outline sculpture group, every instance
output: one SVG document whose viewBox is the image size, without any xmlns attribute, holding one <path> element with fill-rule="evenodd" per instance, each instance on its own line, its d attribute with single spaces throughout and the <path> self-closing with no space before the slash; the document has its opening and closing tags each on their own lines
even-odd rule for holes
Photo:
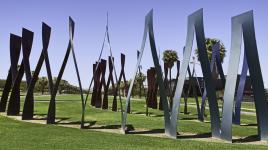
<svg viewBox="0 0 268 150">
<path fill-rule="evenodd" d="M 154 66 L 147 70 L 147 80 L 148 86 L 146 102 L 147 107 L 163 110 L 164 116 L 164 128 L 167 135 L 173 138 L 177 138 L 178 119 L 180 110 L 180 103 L 182 95 L 186 101 L 192 89 L 195 98 L 198 117 L 199 121 L 204 121 L 204 117 L 206 98 L 208 99 L 212 137 L 219 138 L 228 141 L 232 141 L 232 124 L 240 124 L 240 118 L 241 104 L 247 75 L 247 71 L 249 71 L 256 109 L 256 113 L 258 128 L 258 134 L 261 140 L 268 140 L 268 108 L 258 54 L 256 42 L 253 15 L 253 11 L 247 12 L 232 18 L 232 31 L 230 55 L 228 71 L 225 77 L 221 64 L 219 49 L 220 44 L 215 44 L 212 48 L 212 59 L 209 61 L 205 43 L 205 36 L 203 22 L 203 10 L 201 9 L 188 16 L 188 21 L 186 41 L 183 51 L 183 60 L 177 62 L 177 70 L 174 87 L 167 86 L 167 77 L 168 71 L 166 67 L 162 70 L 156 48 L 153 25 L 153 9 L 145 16 L 145 24 L 142 43 L 138 53 L 137 63 L 129 85 L 124 72 L 126 55 L 121 54 L 121 70 L 119 76 L 117 76 L 113 57 L 111 47 L 107 20 L 106 30 L 104 39 L 98 60 L 92 66 L 93 74 L 86 97 L 84 98 L 82 86 L 74 49 L 74 42 L 73 41 L 75 22 L 69 17 L 69 41 L 63 62 L 59 72 L 55 83 L 53 83 L 48 54 L 48 48 L 50 39 L 51 29 L 47 24 L 42 23 L 42 50 L 33 74 L 31 71 L 29 58 L 33 43 L 34 33 L 24 28 L 22 30 L 22 37 L 10 33 L 10 56 L 11 64 L 1 98 L 0 105 L 0 112 L 7 112 L 7 115 L 20 115 L 20 84 L 24 75 L 26 76 L 27 90 L 22 111 L 22 119 L 34 119 L 34 89 L 42 66 L 45 61 L 51 99 L 50 99 L 47 116 L 47 124 L 54 124 L 56 117 L 56 97 L 59 85 L 63 75 L 70 53 L 72 53 L 75 68 L 80 91 L 82 105 L 81 122 L 81 128 L 84 127 L 85 110 L 87 105 L 87 100 L 90 99 L 90 105 L 102 109 L 109 109 L 121 112 L 121 121 L 122 131 L 126 133 L 127 114 L 130 113 L 130 104 L 131 94 L 137 73 L 141 71 L 140 64 L 146 44 L 147 36 L 149 36 L 149 40 Z M 196 86 L 195 70 L 190 70 L 189 66 L 194 38 L 195 37 L 197 45 L 199 58 L 203 75 L 204 89 L 202 93 L 200 89 L 200 85 Z M 215 86 L 212 74 L 215 65 L 216 66 L 220 76 L 221 83 L 224 87 L 224 92 L 222 114 L 222 120 L 220 115 Z M 244 54 L 242 71 L 239 80 L 238 88 L 236 90 L 236 83 L 238 72 L 242 43 L 244 43 Z M 123 108 L 121 95 L 120 84 L 124 83 L 123 92 L 127 93 L 125 109 Z M 109 46 L 109 51 L 110 55 L 106 61 L 102 56 L 105 41 Z M 108 100 L 109 86 L 111 89 L 113 98 L 112 105 L 109 106 Z M 184 91 L 184 84 L 188 73 L 189 79 L 188 91 Z M 199 104 L 197 93 L 199 89 L 202 96 L 201 104 Z M 19 58 L 22 52 L 22 60 L 19 64 Z M 158 93 L 160 96 L 159 104 L 157 99 Z M 120 110 L 118 107 L 118 97 L 120 104 Z M 91 97 L 89 95 L 92 88 Z"/>
</svg>

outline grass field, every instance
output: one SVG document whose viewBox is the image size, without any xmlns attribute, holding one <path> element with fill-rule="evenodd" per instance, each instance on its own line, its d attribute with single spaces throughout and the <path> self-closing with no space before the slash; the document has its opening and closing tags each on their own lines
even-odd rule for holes
<svg viewBox="0 0 268 150">
<path fill-rule="evenodd" d="M 193 137 L 184 139 L 173 140 L 162 138 L 146 137 L 139 135 L 125 135 L 106 133 L 102 133 L 86 130 L 73 129 L 48 125 L 42 125 L 27 123 L 16 121 L 3 117 L 0 118 L 0 149 L 9 149 L 8 145 L 15 145 L 11 148 L 18 149 L 45 149 L 101 149 L 129 149 L 162 149 L 166 147 L 168 149 L 173 149 L 181 147 L 184 149 L 196 149 L 209 148 L 214 149 L 218 148 L 225 149 L 233 148 L 238 149 L 251 149 L 255 148 L 260 149 L 268 149 L 268 145 L 249 145 L 244 143 L 248 140 L 255 137 L 257 133 L 256 121 L 256 117 L 251 115 L 242 115 L 241 120 L 242 126 L 233 125 L 233 134 L 237 139 L 234 144 L 228 144 L 219 142 L 215 143 L 214 142 L 198 141 Z M 146 130 L 150 132 L 158 131 L 163 132 L 163 113 L 162 111 L 150 109 L 150 116 L 145 116 L 145 101 L 142 99 L 133 99 L 131 102 L 131 114 L 128 115 L 127 124 L 135 130 Z M 56 117 L 61 120 L 57 123 L 59 124 L 68 122 L 74 124 L 79 124 L 81 116 L 81 101 L 79 95 L 57 95 Z M 188 133 L 195 134 L 206 137 L 210 135 L 210 129 L 209 114 L 204 123 L 197 120 L 196 108 L 192 106 L 188 108 L 189 114 L 180 113 L 178 123 L 178 129 L 179 133 Z M 120 128 L 121 119 L 120 112 L 112 112 L 111 109 L 105 110 L 98 109 L 88 106 L 86 110 L 86 115 L 85 119 L 87 123 L 90 123 L 90 127 L 95 125 L 102 126 L 102 128 Z M 49 96 L 43 96 L 39 95 L 35 97 L 35 114 L 45 118 L 47 112 L 49 101 Z M 254 105 L 246 104 L 248 108 L 253 109 Z M 111 106 L 111 98 L 109 98 L 109 106 Z M 244 139 L 239 140 L 240 137 L 249 137 Z M 192 103 L 194 102 L 191 98 L 188 103 Z M 181 105 L 181 112 L 183 112 L 183 106 Z M 207 109 L 205 113 L 210 114 Z M 244 144 L 236 144 L 241 142 Z"/>
</svg>

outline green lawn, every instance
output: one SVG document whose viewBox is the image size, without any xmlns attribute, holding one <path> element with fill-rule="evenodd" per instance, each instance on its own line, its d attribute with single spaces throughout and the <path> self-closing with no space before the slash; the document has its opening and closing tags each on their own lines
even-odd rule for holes
<svg viewBox="0 0 268 150">
<path fill-rule="evenodd" d="M 131 111 L 132 113 L 128 115 L 127 123 L 132 125 L 136 129 L 146 129 L 150 130 L 155 129 L 163 129 L 163 113 L 162 111 L 150 109 L 150 117 L 145 116 L 145 101 L 141 100 L 133 99 L 131 102 Z M 81 107 L 80 95 L 58 95 L 57 98 L 56 113 L 56 117 L 59 118 L 64 119 L 64 121 L 70 121 L 75 122 L 80 121 Z M 180 112 L 179 118 L 178 125 L 179 132 L 185 132 L 196 133 L 201 134 L 210 132 L 210 123 L 208 122 L 205 123 L 197 121 L 197 115 L 195 107 L 187 107 L 190 114 L 186 115 Z M 120 126 L 121 117 L 119 112 L 112 112 L 110 107 L 108 110 L 97 109 L 89 106 L 86 109 L 86 115 L 85 120 L 88 122 L 93 122 L 99 125 L 105 125 L 109 126 L 112 125 L 116 125 Z M 44 117 L 46 117 L 48 106 L 49 96 L 36 96 L 35 99 L 37 100 L 35 104 L 35 114 L 41 115 Z M 255 135 L 257 132 L 256 126 L 242 126 L 244 127 L 233 125 L 233 136 L 246 136 Z M 241 122 L 244 124 L 256 124 L 256 116 L 249 116 L 241 115 Z M 111 106 L 111 96 L 108 104 Z M 183 112 L 183 106 L 181 106 L 181 112 Z M 206 114 L 210 114 L 208 110 L 206 110 Z M 209 121 L 209 115 L 206 119 L 206 121 Z M 118 105 L 119 108 L 119 102 Z"/>
<path fill-rule="evenodd" d="M 127 123 L 132 125 L 136 129 L 146 129 L 150 130 L 155 129 L 163 129 L 164 125 L 163 118 L 163 113 L 162 111 L 150 109 L 150 117 L 145 116 L 145 101 L 141 100 L 133 99 L 131 102 L 131 114 L 129 114 L 127 119 Z M 80 121 L 81 107 L 80 95 L 66 95 L 60 96 L 60 94 L 57 98 L 57 105 L 56 117 L 62 118 L 66 121 L 70 121 L 75 122 Z M 190 114 L 186 115 L 182 113 L 179 114 L 178 129 L 179 132 L 187 132 L 199 134 L 207 133 L 211 132 L 210 131 L 209 115 L 206 119 L 207 123 L 197 121 L 197 115 L 195 107 L 187 107 Z M 85 120 L 88 122 L 93 122 L 99 125 L 105 125 L 109 126 L 114 125 L 120 126 L 121 120 L 121 113 L 117 112 L 112 112 L 110 107 L 109 110 L 98 109 L 88 106 L 86 110 L 86 115 Z M 249 116 L 241 115 L 241 122 L 244 124 L 251 124 L 248 126 L 242 126 L 233 125 L 233 136 L 249 136 L 257 134 L 257 130 L 256 126 L 251 126 L 252 124 L 256 124 L 256 116 Z M 44 115 L 47 113 L 49 96 L 37 96 L 35 100 L 39 100 L 35 104 L 35 113 L 38 114 Z M 112 98 L 109 98 L 109 106 L 111 106 Z M 183 106 L 181 106 L 181 112 L 183 112 Z M 210 114 L 208 110 L 206 110 L 206 114 Z M 119 108 L 119 102 L 118 105 Z"/>
<path fill-rule="evenodd" d="M 15 141 L 23 149 L 49 148 L 64 149 L 80 149 L 93 147 L 93 149 L 105 148 L 110 149 L 122 149 L 126 146 L 136 149 L 161 149 L 164 147 L 173 148 L 177 148 L 181 147 L 185 148 L 194 149 L 202 147 L 207 148 L 224 148 L 247 149 L 255 148 L 255 146 L 242 144 L 233 144 L 215 143 L 203 142 L 194 140 L 184 139 L 173 140 L 156 138 L 131 135 L 123 135 L 95 132 L 86 130 L 72 129 L 61 127 L 33 124 L 20 122 L 1 117 L 0 120 L 0 145 L 2 150 L 2 144 L 6 150 L 5 146 L 12 145 Z M 131 102 L 131 114 L 128 115 L 127 124 L 132 126 L 136 130 L 143 129 L 141 130 L 163 131 L 163 112 L 158 110 L 149 109 L 150 116 L 145 116 L 145 100 L 133 99 Z M 58 123 L 69 122 L 79 124 L 81 116 L 81 101 L 79 95 L 58 95 L 56 103 L 56 118 L 63 120 Z M 197 121 L 197 117 L 196 108 L 192 107 L 188 107 L 188 115 L 183 114 L 183 104 L 181 106 L 178 123 L 178 131 L 181 133 L 189 133 L 198 134 L 201 136 L 210 134 L 209 111 L 206 110 L 207 117 L 205 123 Z M 121 120 L 120 112 L 112 112 L 110 108 L 106 110 L 97 109 L 87 105 L 85 121 L 94 125 L 101 125 L 105 128 L 120 128 Z M 238 137 L 251 137 L 257 135 L 256 116 L 251 116 L 241 115 L 241 123 L 246 124 L 242 126 L 233 125 L 233 136 Z M 36 114 L 42 117 L 46 117 L 49 101 L 49 96 L 35 95 L 35 114 Z M 256 146 L 258 149 L 263 148 L 268 148 L 268 144 L 267 147 L 263 146 Z M 111 107 L 112 98 L 110 96 L 109 105 Z M 195 101 L 189 99 L 190 103 Z M 23 105 L 23 96 L 21 104 Z M 239 143 L 244 141 L 235 141 Z M 22 138 L 26 135 L 26 139 Z M 119 144 L 121 140 L 123 144 Z M 30 141 L 34 142 L 32 145 Z"/>
<path fill-rule="evenodd" d="M 175 140 L 163 138 L 148 137 L 144 136 L 136 135 L 125 135 L 88 131 L 87 129 L 81 130 L 80 129 L 68 128 L 50 125 L 44 125 L 21 122 L 22 121 L 16 121 L 0 116 L 0 149 L 7 150 L 16 150 L 21 149 L 34 150 L 38 149 L 39 150 L 43 149 L 47 150 L 52 149 L 74 150 L 79 149 L 100 149 L 104 150 L 117 149 L 137 149 L 141 150 L 146 149 L 146 150 L 151 149 L 155 150 L 159 149 L 244 149 L 267 149 L 267 146 L 259 145 L 233 144 L 221 143 L 207 142 L 197 141 L 186 139 Z"/>
</svg>

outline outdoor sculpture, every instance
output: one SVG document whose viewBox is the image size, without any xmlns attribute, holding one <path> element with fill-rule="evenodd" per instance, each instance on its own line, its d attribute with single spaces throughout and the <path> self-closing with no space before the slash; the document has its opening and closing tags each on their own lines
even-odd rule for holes
<svg viewBox="0 0 268 150">
<path fill-rule="evenodd" d="M 142 71 L 142 65 L 139 65 L 138 73 L 139 77 L 138 84 L 139 82 L 139 96 L 141 99 L 142 95 L 142 88 L 144 91 L 144 93 L 146 93 L 145 90 L 146 91 L 143 83 L 145 79 L 144 79 Z M 138 60 L 140 53 L 139 49 L 138 51 L 137 49 L 137 60 Z M 146 100 L 146 97 L 145 98 Z"/>
<path fill-rule="evenodd" d="M 0 106 L 0 110 L 1 112 L 5 112 L 6 111 L 6 107 L 9 94 L 14 84 L 17 77 L 18 71 L 18 62 L 20 54 L 21 48 L 21 37 L 18 36 L 13 34 L 10 34 L 10 56 L 11 64 L 6 81 L 3 92 L 1 98 Z"/>
<path fill-rule="evenodd" d="M 33 98 L 31 98 L 33 95 L 33 93 L 42 65 L 45 60 L 45 63 L 47 72 L 49 87 L 50 95 L 53 89 L 53 83 L 51 71 L 50 66 L 47 49 L 48 49 L 49 42 L 50 38 L 51 29 L 47 24 L 43 23 L 42 24 L 42 43 L 43 47 L 37 64 L 33 75 L 31 79 L 30 83 L 28 83 L 27 91 L 26 95 L 23 109 L 22 118 L 24 120 L 28 119 L 32 119 L 34 114 L 33 115 L 34 109 L 34 102 Z"/>
<path fill-rule="evenodd" d="M 214 69 L 216 69 L 214 66 L 216 65 L 217 66 L 217 69 L 220 75 L 221 81 L 221 83 L 224 87 L 225 83 L 225 78 L 221 63 L 220 56 L 220 46 L 218 42 L 217 44 L 213 45 L 212 48 L 212 55 L 210 65 L 211 72 L 213 72 Z M 207 92 L 206 89 L 204 89 L 202 97 L 201 109 L 201 113 L 199 117 L 200 117 L 199 119 L 200 121 L 204 121 L 205 105 L 205 101 L 207 96 Z M 213 79 L 214 81 L 218 79 Z"/>
<path fill-rule="evenodd" d="M 109 74 L 108 79 L 106 85 L 106 87 L 104 91 L 104 96 L 103 100 L 102 109 L 108 109 L 108 90 L 111 82 L 112 86 L 112 90 L 114 95 L 115 89 L 115 87 L 113 75 L 113 67 L 112 63 L 114 60 L 115 59 L 109 56 L 108 60 L 109 66 Z M 115 111 L 116 111 L 117 107 L 116 109 L 117 104 L 115 103 L 118 101 L 114 101 L 112 107 L 113 105 L 112 110 Z"/>
<path fill-rule="evenodd" d="M 195 99 L 196 103 L 198 118 L 198 120 L 201 120 L 202 118 L 201 114 L 200 109 L 198 98 L 197 92 L 196 89 L 196 83 L 198 84 L 199 90 L 200 88 L 199 83 L 197 82 L 199 82 L 196 76 L 195 75 L 195 62 L 193 62 L 193 68 L 191 73 L 190 68 L 188 65 L 187 71 L 189 76 L 189 83 L 188 90 L 186 94 L 184 94 L 184 101 L 186 102 L 190 93 L 191 89 L 193 91 L 193 95 Z M 187 112 L 187 108 L 185 103 L 184 113 L 186 114 Z"/>
<path fill-rule="evenodd" d="M 177 85 L 179 74 L 180 66 L 180 62 L 181 61 L 177 60 L 176 65 L 177 72 L 176 73 L 174 85 Z M 175 89 L 176 91 L 175 86 L 172 87 L 172 92 L 171 97 L 173 98 L 175 93 Z"/>
<path fill-rule="evenodd" d="M 188 22 L 187 35 L 184 54 L 183 58 L 182 67 L 180 71 L 180 75 L 178 81 L 175 94 L 173 101 L 173 106 L 171 116 L 171 126 L 170 133 L 173 138 L 177 138 L 177 121 L 180 104 L 180 99 L 182 94 L 183 88 L 184 83 L 191 54 L 194 36 L 194 32 L 196 34 L 196 38 L 198 50 L 202 71 L 203 72 L 206 89 L 210 89 L 206 92 L 208 92 L 208 96 L 210 112 L 211 116 L 211 124 L 212 136 L 220 138 L 220 120 L 219 115 L 218 104 L 216 98 L 216 92 L 214 88 L 214 85 L 212 81 L 212 76 L 211 72 L 208 58 L 205 43 L 205 39 L 203 23 L 203 10 L 201 9 L 191 14 L 188 18 Z"/>
<path fill-rule="evenodd" d="M 140 53 L 135 69 L 130 85 L 127 96 L 126 101 L 125 112 L 123 113 L 122 124 L 122 129 L 124 133 L 126 130 L 126 123 L 127 115 L 126 111 L 127 111 L 129 106 L 131 94 L 134 83 L 135 78 L 140 65 L 141 59 L 144 51 L 147 34 L 149 34 L 149 38 L 150 42 L 151 50 L 152 55 L 154 64 L 156 70 L 157 82 L 159 86 L 160 98 L 162 98 L 162 102 L 164 113 L 165 127 L 165 131 L 168 135 L 170 133 L 169 130 L 170 124 L 169 105 L 168 107 L 167 97 L 165 92 L 165 88 L 163 79 L 161 66 L 160 66 L 155 43 L 153 29 L 153 10 L 152 10 L 146 15 L 145 20 L 145 25 L 142 43 L 141 44 Z"/>
<path fill-rule="evenodd" d="M 53 89 L 51 93 L 51 99 L 49 105 L 47 119 L 47 123 L 50 124 L 54 124 L 55 122 L 55 115 L 56 111 L 55 108 L 56 102 L 55 104 L 56 99 L 56 95 L 58 90 L 58 87 L 65 69 L 71 50 L 72 52 L 73 58 L 77 76 L 78 81 L 79 85 L 80 92 L 82 104 L 82 108 L 81 123 L 81 128 L 85 127 L 84 126 L 84 113 L 85 103 L 84 101 L 82 87 L 79 72 L 75 55 L 73 44 L 74 28 L 75 24 L 71 17 L 69 17 L 69 42 L 65 56 L 61 67 L 56 81 L 53 87 Z"/>
<path fill-rule="evenodd" d="M 181 69 L 179 60 L 177 63 L 177 74 L 175 80 L 175 90 L 169 86 L 170 93 L 173 100 L 172 106 L 169 106 L 166 93 L 167 85 L 167 67 L 164 67 L 164 80 L 158 57 L 154 38 L 153 23 L 153 9 L 148 13 L 145 19 L 145 26 L 140 51 L 138 51 L 138 59 L 134 73 L 127 96 L 125 110 L 122 109 L 120 90 L 121 79 L 125 84 L 125 91 L 127 83 L 124 70 L 125 64 L 125 55 L 121 53 L 121 71 L 118 81 L 114 65 L 114 59 L 112 55 L 108 31 L 108 22 L 106 26 L 105 37 L 99 59 L 93 66 L 93 76 L 89 87 L 89 91 L 94 80 L 94 84 L 91 105 L 103 109 L 108 109 L 108 89 L 111 82 L 114 94 L 112 110 L 117 112 L 117 96 L 119 95 L 121 107 L 122 130 L 126 132 L 126 126 L 127 112 L 130 112 L 130 99 L 133 86 L 137 73 L 141 68 L 140 63 L 144 50 L 148 33 L 154 66 L 147 71 L 148 89 L 148 94 L 146 103 L 149 108 L 157 109 L 157 93 L 159 87 L 160 101 L 159 108 L 164 110 L 165 132 L 169 137 L 177 138 L 177 120 L 180 109 L 180 101 L 181 97 L 184 93 L 183 88 L 187 73 L 189 74 L 189 87 L 186 97 L 186 100 L 192 87 L 197 106 L 198 119 L 204 120 L 203 116 L 205 108 L 205 99 L 208 94 L 208 98 L 211 120 L 211 125 L 212 137 L 220 138 L 232 142 L 232 123 L 240 124 L 240 119 L 241 103 L 248 69 L 251 77 L 251 84 L 253 89 L 256 111 L 258 130 L 258 134 L 261 140 L 268 140 L 268 108 L 258 54 L 254 28 L 253 11 L 247 12 L 232 18 L 232 37 L 228 72 L 226 82 L 221 64 L 219 50 L 219 44 L 215 44 L 212 48 L 212 58 L 209 63 L 205 42 L 205 37 L 203 23 L 203 10 L 200 9 L 189 16 L 186 42 Z M 26 75 L 27 87 L 27 91 L 22 115 L 22 119 L 32 119 L 34 110 L 34 100 L 33 93 L 43 62 L 45 61 L 49 83 L 49 89 L 51 96 L 47 118 L 47 124 L 55 123 L 55 114 L 56 96 L 59 84 L 63 75 L 70 53 L 72 53 L 78 81 L 82 104 L 81 125 L 82 129 L 84 126 L 84 121 L 86 102 L 88 95 L 85 101 L 84 100 L 81 82 L 73 45 L 74 27 L 74 21 L 69 17 L 69 42 L 67 50 L 55 84 L 53 83 L 48 55 L 48 47 L 50 38 L 51 28 L 43 22 L 42 27 L 42 41 L 43 47 L 33 75 L 31 73 L 29 58 L 32 46 L 33 38 L 33 32 L 23 28 L 21 37 L 11 34 L 10 37 L 10 54 L 11 64 L 2 95 L 0 103 L 0 111 L 5 113 L 9 93 L 11 92 L 8 108 L 7 115 L 19 115 L 20 109 L 20 84 L 25 72 Z M 189 66 L 194 37 L 194 33 L 196 35 L 197 47 L 205 83 L 205 88 L 202 99 L 201 111 L 199 108 L 198 98 L 196 92 L 196 83 L 194 78 L 195 74 L 195 69 L 191 72 Z M 219 110 L 216 95 L 215 85 L 213 81 L 212 72 L 215 65 L 219 71 L 222 85 L 225 85 L 222 120 L 220 120 Z M 101 58 L 104 43 L 107 37 L 110 52 L 109 63 L 109 76 L 106 85 L 105 78 L 106 67 L 107 61 Z M 242 71 L 236 96 L 235 97 L 237 75 L 240 57 L 242 40 L 242 35 L 244 43 L 244 59 Z M 18 68 L 18 63 L 22 44 L 22 48 L 23 60 Z M 236 100 L 235 111 L 233 111 L 234 98 Z M 104 95 L 102 100 L 102 89 L 104 89 Z M 115 82 L 113 78 L 114 71 Z M 114 82 L 117 84 L 115 88 Z"/>
<path fill-rule="evenodd" d="M 235 98 L 235 107 L 233 117 L 233 123 L 239 125 L 240 125 L 240 117 L 241 107 L 241 103 L 243 98 L 244 90 L 246 82 L 248 69 L 247 59 L 245 54 L 244 53 L 244 57 L 242 69 L 239 81 L 239 83 L 237 91 Z"/>
<path fill-rule="evenodd" d="M 97 68 L 97 63 L 99 62 L 97 62 L 93 64 L 93 75 L 94 73 L 93 80 L 94 80 L 93 85 L 93 90 L 91 98 L 91 106 L 95 106 L 96 100 L 97 87 L 99 83 L 99 79 L 100 75 L 99 75 L 100 73 L 98 68 L 100 67 Z"/>
<path fill-rule="evenodd" d="M 82 110 L 83 116 L 85 113 L 85 108 L 87 104 L 87 102 L 93 82 L 94 80 L 94 84 L 96 81 L 96 78 L 98 71 L 99 66 L 101 61 L 102 55 L 104 49 L 104 45 L 106 41 L 106 39 L 109 47 L 109 49 L 110 57 L 113 58 L 111 45 L 110 40 L 108 24 L 108 12 L 107 14 L 107 21 L 105 33 L 104 38 L 101 49 L 98 59 L 98 60 L 94 66 L 93 64 L 93 77 L 91 79 L 88 89 L 86 97 L 84 104 L 84 106 Z M 121 116 L 122 119 L 123 117 L 123 110 L 122 101 L 121 97 L 120 90 L 118 92 L 120 104 Z M 117 99 L 114 99 L 113 102 L 112 110 L 115 111 L 117 111 Z M 116 74 L 116 69 L 113 69 L 113 71 L 115 79 L 115 83 L 118 83 L 117 72 Z M 113 67 L 114 68 L 115 68 L 113 59 L 111 59 L 111 63 Z M 117 91 L 115 91 L 114 96 L 117 96 Z M 94 89 L 93 87 L 93 91 L 92 95 L 93 94 L 97 92 L 94 92 Z M 95 98 L 93 100 L 90 102 L 94 102 L 93 101 Z"/>
<path fill-rule="evenodd" d="M 97 108 L 101 108 L 102 106 L 102 91 L 103 87 L 104 89 L 106 88 L 105 83 L 105 76 L 106 64 L 106 60 L 102 59 L 100 64 L 98 68 L 97 67 L 99 74 L 99 80 L 97 82 L 97 88 L 95 102 L 95 107 Z"/>
<path fill-rule="evenodd" d="M 19 68 L 19 70 L 17 74 L 15 78 L 11 93 L 9 100 L 7 112 L 8 115 L 19 115 L 20 109 L 20 84 L 23 77 L 24 72 L 28 75 L 26 76 L 27 84 L 30 82 L 31 78 L 31 73 L 29 63 L 29 56 L 30 56 L 33 39 L 33 32 L 30 31 L 24 28 L 23 27 L 22 34 L 22 47 L 23 59 Z M 28 98 L 33 99 L 33 95 L 30 97 Z"/>
<path fill-rule="evenodd" d="M 164 63 L 164 77 L 165 91 L 167 94 L 168 99 L 169 103 L 169 108 L 171 108 L 172 104 L 171 89 L 172 89 L 170 83 L 171 85 L 171 78 L 168 80 L 169 67 L 167 63 Z M 170 69 L 170 78 L 171 76 L 171 67 Z M 161 111 L 163 108 L 161 107 L 163 106 L 159 107 Z M 159 100 L 162 101 L 162 99 Z M 160 105 L 162 105 L 161 103 Z"/>
<path fill-rule="evenodd" d="M 239 15 L 232 18 L 232 36 L 231 47 L 228 70 L 228 74 L 225 87 L 224 98 L 223 110 L 221 128 L 222 126 L 221 133 L 222 134 L 221 138 L 228 141 L 232 142 L 232 127 L 233 107 L 234 97 L 236 85 L 237 74 L 239 65 L 239 60 L 241 51 L 242 35 L 243 35 L 244 46 L 245 50 L 244 49 L 245 54 L 248 64 L 249 71 L 251 78 L 251 83 L 253 91 L 255 103 L 256 111 L 256 115 L 258 127 L 258 134 L 261 140 L 268 140 L 268 107 L 264 87 L 262 75 L 261 71 L 256 42 L 254 25 L 253 16 L 253 10 Z"/>
<path fill-rule="evenodd" d="M 157 97 L 158 85 L 156 79 L 156 73 L 155 68 L 151 67 L 152 68 L 148 69 L 147 74 L 148 90 L 147 99 L 146 103 L 149 108 L 157 109 Z"/>
<path fill-rule="evenodd" d="M 117 95 L 120 90 L 120 87 L 122 79 L 123 77 L 124 87 L 124 92 L 127 93 L 128 89 L 127 90 L 128 85 L 125 75 L 124 66 L 125 68 L 125 55 L 121 53 L 121 69 L 119 77 L 117 84 L 116 91 L 114 97 L 114 101 L 118 100 L 117 99 Z M 130 113 L 130 103 L 128 106 L 127 113 Z"/>
</svg>

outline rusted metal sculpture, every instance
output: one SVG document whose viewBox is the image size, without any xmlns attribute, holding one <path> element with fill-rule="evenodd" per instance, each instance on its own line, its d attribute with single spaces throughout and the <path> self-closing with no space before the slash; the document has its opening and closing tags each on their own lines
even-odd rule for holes
<svg viewBox="0 0 268 150">
<path fill-rule="evenodd" d="M 18 36 L 13 34 L 10 34 L 10 54 L 11 66 L 8 73 L 7 79 L 5 84 L 4 89 L 2 93 L 0 105 L 0 112 L 5 112 L 6 110 L 6 108 L 8 97 L 12 87 L 14 84 L 17 77 L 18 71 L 18 62 L 20 54 L 21 48 L 21 37 Z"/>
<path fill-rule="evenodd" d="M 20 84 L 22 80 L 24 73 L 27 74 L 26 78 L 27 82 L 27 86 L 30 82 L 31 78 L 31 74 L 29 62 L 29 58 L 31 51 L 32 46 L 33 38 L 34 33 L 24 28 L 23 27 L 22 34 L 22 45 L 23 59 L 19 68 L 19 70 L 12 88 L 12 90 L 9 101 L 7 113 L 9 115 L 19 115 L 20 111 Z M 29 98 L 33 100 L 33 95 L 30 97 Z"/>
<path fill-rule="evenodd" d="M 95 106 L 96 100 L 97 86 L 97 82 L 99 79 L 99 71 L 97 71 L 97 63 L 99 62 L 97 62 L 93 64 L 93 79 L 94 81 L 93 86 L 93 90 L 91 98 L 91 106 Z"/>
<path fill-rule="evenodd" d="M 158 86 L 156 78 L 156 73 L 155 68 L 151 67 L 148 71 L 147 74 L 148 78 L 147 76 L 148 84 L 148 91 L 147 102 L 147 106 L 150 108 L 157 109 L 157 96 Z"/>
<path fill-rule="evenodd" d="M 97 81 L 97 89 L 96 96 L 95 107 L 97 108 L 101 108 L 102 106 L 102 89 L 105 89 L 106 88 L 105 77 L 106 67 L 106 63 L 107 61 L 103 59 L 102 59 L 100 64 L 98 68 L 97 68 L 100 74 L 100 80 Z"/>
<path fill-rule="evenodd" d="M 103 100 L 102 109 L 108 109 L 108 92 L 110 84 L 111 82 L 113 94 L 115 91 L 115 87 L 113 75 L 113 68 L 114 70 L 112 63 L 113 60 L 114 62 L 114 58 L 113 58 L 109 56 L 108 58 L 109 66 L 109 74 L 105 90 L 104 91 L 104 96 Z M 115 110 L 113 109 L 112 109 L 113 111 Z M 117 105 L 116 103 L 115 105 Z M 114 107 L 114 104 L 113 105 Z"/>
<path fill-rule="evenodd" d="M 121 69 L 119 77 L 117 84 L 116 91 L 114 97 L 114 101 L 118 100 L 117 99 L 117 96 L 120 89 L 120 85 L 123 77 L 124 87 L 124 92 L 127 93 L 128 91 L 128 85 L 125 75 L 124 66 L 125 68 L 125 55 L 121 53 Z M 127 113 L 130 113 L 130 103 L 128 106 Z"/>
<path fill-rule="evenodd" d="M 82 105 L 81 126 L 82 129 L 84 126 L 84 118 L 85 100 L 84 102 L 82 87 L 79 72 L 77 63 L 74 51 L 73 40 L 75 23 L 71 17 L 69 17 L 69 42 L 65 56 L 56 81 L 53 87 L 53 91 L 51 93 L 51 99 L 49 105 L 47 119 L 47 124 L 54 124 L 55 122 L 55 116 L 56 112 L 55 108 L 56 102 L 55 104 L 56 98 L 56 96 L 60 82 L 62 78 L 66 66 L 71 50 L 72 52 L 73 58 L 76 71 L 77 77 L 79 84 L 80 93 L 81 97 Z"/>
<path fill-rule="evenodd" d="M 28 86 L 26 95 L 23 109 L 22 118 L 23 120 L 32 119 L 34 114 L 34 101 L 32 98 L 35 86 L 38 79 L 39 74 L 44 61 L 46 66 L 48 80 L 49 82 L 49 87 L 50 95 L 53 90 L 53 83 L 51 71 L 50 66 L 47 49 L 48 49 L 49 41 L 50 39 L 51 29 L 47 24 L 43 23 L 42 24 L 42 43 L 43 47 L 37 64 L 33 75 L 31 79 L 30 84 L 28 82 Z"/>
</svg>

